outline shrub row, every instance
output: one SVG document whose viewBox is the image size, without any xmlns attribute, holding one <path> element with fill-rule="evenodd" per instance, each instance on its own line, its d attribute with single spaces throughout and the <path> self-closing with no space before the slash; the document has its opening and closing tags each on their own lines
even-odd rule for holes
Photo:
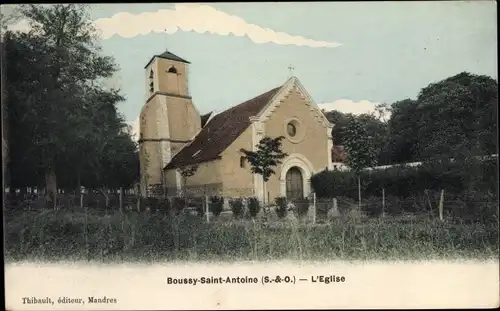
<svg viewBox="0 0 500 311">
<path fill-rule="evenodd" d="M 496 199 L 498 182 L 497 175 L 498 166 L 496 159 L 485 161 L 449 162 L 431 162 L 412 167 L 408 166 L 398 166 L 377 170 L 363 171 L 360 175 L 362 196 L 367 197 L 382 197 L 382 189 L 386 190 L 384 195 L 404 198 L 424 194 L 429 190 L 438 191 L 445 189 L 447 194 L 458 195 L 477 193 L 494 195 L 490 199 Z M 311 184 L 318 197 L 336 197 L 343 196 L 358 199 L 358 187 L 357 176 L 351 171 L 323 171 L 311 177 Z"/>
<path fill-rule="evenodd" d="M 149 210 L 153 212 L 172 213 L 179 215 L 187 208 L 193 208 L 199 216 L 204 216 L 206 211 L 206 203 L 204 197 L 175 197 L 169 198 L 128 196 L 123 198 L 123 207 L 130 210 L 142 211 Z M 261 210 L 260 201 L 255 197 L 251 197 L 246 199 L 240 198 L 233 198 L 228 201 L 235 218 L 241 218 L 245 212 L 245 200 L 247 203 L 248 215 L 255 218 Z M 84 197 L 83 206 L 92 210 L 110 211 L 119 209 L 119 199 L 109 195 L 107 206 L 106 205 L 105 197 L 100 195 L 88 197 Z M 43 197 L 28 199 L 23 200 L 14 198 L 5 203 L 8 209 L 24 208 L 37 210 L 42 209 L 53 209 L 55 205 L 51 202 L 47 202 Z M 68 209 L 79 209 L 80 205 L 80 200 L 79 196 L 69 195 L 59 195 L 57 205 Z M 224 198 L 219 196 L 210 196 L 208 204 L 209 211 L 216 217 L 220 215 L 224 208 Z"/>
</svg>

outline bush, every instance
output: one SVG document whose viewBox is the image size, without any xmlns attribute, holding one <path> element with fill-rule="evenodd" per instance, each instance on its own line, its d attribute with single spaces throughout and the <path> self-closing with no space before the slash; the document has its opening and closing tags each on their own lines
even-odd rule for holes
<svg viewBox="0 0 500 311">
<path fill-rule="evenodd" d="M 319 221 L 324 221 L 327 219 L 328 211 L 332 205 L 331 204 L 330 200 L 324 201 L 326 200 L 318 200 L 317 199 L 315 208 L 316 218 Z"/>
<path fill-rule="evenodd" d="M 200 198 L 193 198 L 189 201 L 188 206 L 190 207 L 194 207 L 198 216 L 202 218 L 205 214 L 206 210 L 205 203 L 203 198 L 199 197 Z"/>
<path fill-rule="evenodd" d="M 224 203 L 224 199 L 223 197 L 213 196 L 211 197 L 210 198 L 210 206 L 209 204 L 210 210 L 215 217 L 219 216 L 223 210 Z"/>
<path fill-rule="evenodd" d="M 300 198 L 295 201 L 296 210 L 297 214 L 299 217 L 303 217 L 306 216 L 309 208 L 310 203 L 308 199 L 309 198 Z"/>
<path fill-rule="evenodd" d="M 277 197 L 275 200 L 277 206 L 276 211 L 277 214 L 279 218 L 283 218 L 286 216 L 287 212 L 287 201 L 286 197 Z"/>
<path fill-rule="evenodd" d="M 248 198 L 248 205 L 249 213 L 252 218 L 255 218 L 258 214 L 259 213 L 261 208 L 259 200 L 255 197 L 250 197 L 252 198 Z"/>
<path fill-rule="evenodd" d="M 153 197 L 147 197 L 145 203 L 145 207 L 148 208 L 152 211 L 157 211 L 159 208 L 159 201 L 157 198 Z"/>
<path fill-rule="evenodd" d="M 228 201 L 231 208 L 233 215 L 236 218 L 241 218 L 243 215 L 244 211 L 244 207 L 243 200 L 240 198 L 235 198 Z"/>
<path fill-rule="evenodd" d="M 170 202 L 168 198 L 164 198 L 164 199 L 159 200 L 158 204 L 158 208 L 159 212 L 168 213 L 172 212 L 171 211 L 171 206 Z"/>
<path fill-rule="evenodd" d="M 172 200 L 172 207 L 176 214 L 180 214 L 186 206 L 186 202 L 185 198 L 181 197 L 174 197 Z"/>
</svg>

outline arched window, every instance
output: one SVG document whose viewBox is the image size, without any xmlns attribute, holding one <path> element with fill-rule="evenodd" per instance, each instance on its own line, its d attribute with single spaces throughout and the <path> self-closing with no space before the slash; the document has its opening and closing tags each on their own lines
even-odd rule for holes
<svg viewBox="0 0 500 311">
<path fill-rule="evenodd" d="M 245 166 L 246 158 L 243 156 L 241 156 L 240 159 L 240 166 L 241 168 L 245 168 Z"/>
<path fill-rule="evenodd" d="M 177 69 L 176 68 L 172 66 L 172 68 L 171 66 L 168 70 L 169 73 L 173 73 L 177 74 Z"/>
<path fill-rule="evenodd" d="M 153 79 L 154 75 L 154 71 L 152 69 L 150 72 L 149 79 Z"/>
</svg>

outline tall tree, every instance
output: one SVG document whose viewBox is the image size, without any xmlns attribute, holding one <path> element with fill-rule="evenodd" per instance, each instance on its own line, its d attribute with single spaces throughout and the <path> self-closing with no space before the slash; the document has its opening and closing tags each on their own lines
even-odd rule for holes
<svg viewBox="0 0 500 311">
<path fill-rule="evenodd" d="M 335 125 L 332 130 L 332 135 L 333 141 L 335 145 L 343 145 L 345 131 L 350 117 L 355 117 L 351 114 L 347 114 L 340 112 L 336 110 L 332 110 L 327 112 L 323 111 L 326 117 L 329 121 Z"/>
<path fill-rule="evenodd" d="M 44 173 L 47 198 L 53 198 L 57 188 L 56 174 L 59 163 L 69 163 L 68 154 L 75 153 L 74 146 L 86 146 L 81 141 L 89 141 L 89 128 L 82 117 L 92 104 L 86 100 L 86 90 L 98 88 L 99 79 L 110 77 L 117 69 L 112 58 L 101 56 L 96 34 L 88 16 L 86 5 L 67 5 L 58 4 L 50 6 L 22 5 L 20 11 L 24 18 L 28 19 L 31 29 L 27 34 L 16 33 L 11 36 L 25 51 L 35 66 L 29 68 L 32 78 L 27 81 L 34 91 L 29 93 L 17 86 L 17 97 L 9 102 L 26 106 L 25 110 L 29 112 L 24 118 L 25 124 L 29 124 L 28 132 L 31 137 L 31 148 L 36 151 L 37 167 Z"/>
<path fill-rule="evenodd" d="M 350 119 L 356 119 L 364 128 L 367 134 L 373 138 L 373 142 L 377 155 L 377 161 L 382 164 L 390 164 L 390 152 L 388 152 L 389 138 L 389 134 L 387 122 L 385 122 L 387 111 L 387 107 L 384 105 L 379 105 L 375 113 L 367 113 L 359 115 L 355 115 L 348 113 L 343 113 L 335 110 L 329 111 L 324 113 L 328 120 L 335 125 L 332 131 L 333 140 L 335 145 L 344 145 L 347 130 Z"/>
<path fill-rule="evenodd" d="M 240 151 L 244 153 L 246 159 L 251 165 L 251 169 L 252 173 L 261 175 L 263 180 L 263 191 L 264 197 L 266 196 L 265 191 L 267 183 L 270 177 L 275 174 L 274 167 L 280 164 L 282 159 L 289 155 L 281 150 L 283 135 L 275 138 L 265 137 L 260 140 L 255 151 L 250 151 L 243 149 Z"/>
<path fill-rule="evenodd" d="M 391 115 L 388 121 L 389 140 L 389 144 L 388 148 L 390 155 L 391 164 L 412 162 L 418 160 L 417 148 L 418 140 L 418 125 L 419 117 L 417 113 L 418 104 L 415 100 L 405 99 L 405 100 L 394 102 L 391 107 Z"/>
<path fill-rule="evenodd" d="M 423 88 L 418 97 L 418 136 L 419 144 L 418 151 L 421 158 L 434 158 L 438 155 L 449 158 L 467 158 L 472 156 L 496 153 L 497 130 L 498 88 L 498 82 L 489 77 L 471 74 L 464 72 Z"/>
<path fill-rule="evenodd" d="M 390 153 L 388 152 L 389 138 L 389 132 L 387 123 L 383 122 L 378 116 L 372 113 L 373 114 L 362 114 L 356 117 L 358 123 L 363 126 L 365 134 L 370 138 L 373 146 L 376 157 L 378 163 L 383 165 L 390 164 Z"/>
<path fill-rule="evenodd" d="M 42 182 L 43 171 L 40 164 L 41 152 L 36 146 L 39 141 L 37 135 L 38 128 L 35 124 L 40 108 L 37 104 L 39 99 L 43 96 L 45 91 L 43 83 L 46 66 L 43 47 L 43 42 L 37 38 L 32 38 L 24 34 L 15 34 L 8 31 L 5 36 L 6 66 L 6 71 L 5 75 L 7 96 L 6 102 L 1 104 L 6 105 L 8 124 L 8 147 L 10 161 L 8 165 L 10 180 L 9 185 L 12 190 L 30 186 L 39 186 Z"/>
<path fill-rule="evenodd" d="M 367 168 L 375 166 L 377 164 L 376 155 L 376 150 L 373 143 L 373 138 L 369 136 L 366 130 L 361 123 L 355 118 L 351 116 L 346 130 L 344 142 L 344 147 L 347 152 L 347 166 L 354 172 L 357 177 L 358 185 L 358 206 L 361 210 L 361 184 L 360 175 L 361 171 Z"/>
</svg>

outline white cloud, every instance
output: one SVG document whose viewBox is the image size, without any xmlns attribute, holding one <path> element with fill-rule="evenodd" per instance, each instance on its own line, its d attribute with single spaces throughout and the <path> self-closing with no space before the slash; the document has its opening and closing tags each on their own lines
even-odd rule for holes
<svg viewBox="0 0 500 311">
<path fill-rule="evenodd" d="M 130 133 L 133 140 L 137 142 L 139 139 L 139 128 L 140 124 L 139 121 L 139 117 L 138 117 L 133 121 L 127 121 L 127 123 L 130 127 Z"/>
<path fill-rule="evenodd" d="M 260 44 L 269 43 L 273 43 L 281 45 L 292 45 L 314 47 L 336 47 L 341 45 L 335 42 L 320 41 L 306 38 L 298 35 L 293 35 L 258 26 L 247 22 L 242 18 L 219 11 L 208 5 L 191 3 L 193 4 L 176 4 L 172 10 L 165 9 L 154 12 L 146 12 L 138 14 L 133 14 L 126 12 L 121 12 L 116 14 L 109 18 L 101 18 L 94 21 L 95 25 L 103 39 L 108 39 L 115 35 L 128 38 L 155 33 L 165 33 L 172 34 L 178 31 L 194 31 L 198 33 L 207 33 L 226 36 L 231 34 L 235 36 L 246 36 L 255 43 Z M 12 26 L 18 29 L 26 29 L 26 22 L 22 21 L 17 24 Z"/>
<path fill-rule="evenodd" d="M 370 114 L 374 113 L 378 117 L 378 113 L 375 111 L 375 107 L 381 103 L 377 102 L 372 102 L 368 100 L 363 100 L 356 102 L 352 100 L 346 99 L 341 99 L 328 103 L 323 103 L 318 105 L 320 109 L 324 109 L 326 111 L 336 110 L 343 113 L 350 113 L 355 115 L 366 114 Z M 386 119 L 389 113 L 387 110 Z"/>
</svg>

